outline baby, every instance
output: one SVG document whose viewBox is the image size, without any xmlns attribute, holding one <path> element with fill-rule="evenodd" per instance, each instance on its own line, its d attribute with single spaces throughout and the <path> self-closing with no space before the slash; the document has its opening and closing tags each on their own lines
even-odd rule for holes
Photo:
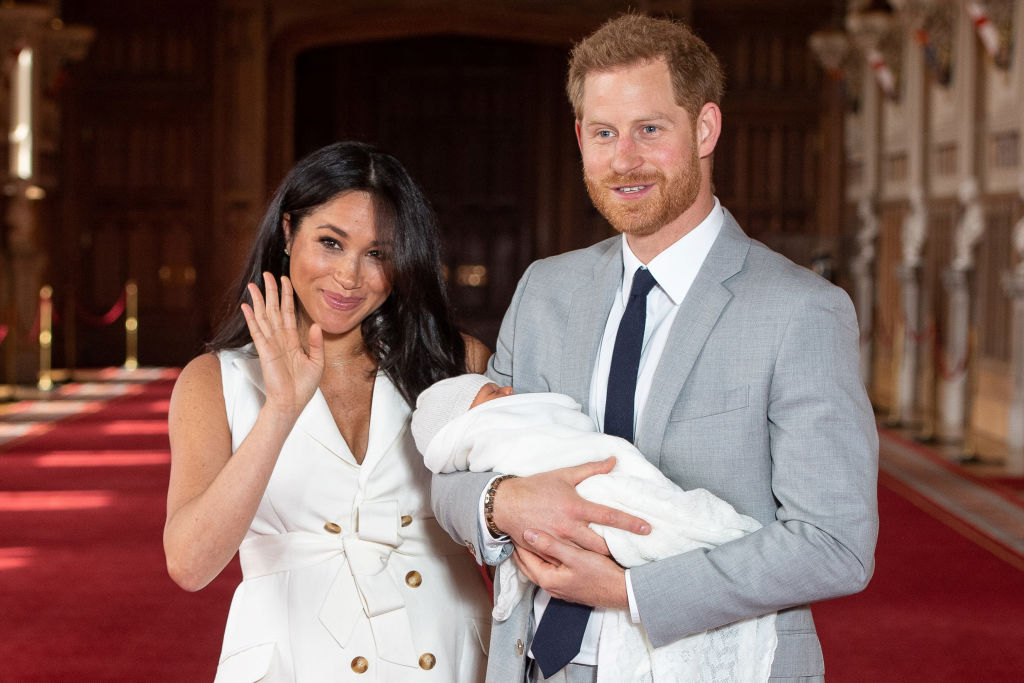
<svg viewBox="0 0 1024 683">
<path fill-rule="evenodd" d="M 576 487 L 582 498 L 634 514 L 651 524 L 652 532 L 645 537 L 609 527 L 591 525 L 605 540 L 616 562 L 628 568 L 695 549 L 713 547 L 740 537 L 761 527 L 756 520 L 736 512 L 732 506 L 703 489 L 685 491 L 668 479 L 627 440 L 598 432 L 594 423 L 571 397 L 554 393 L 513 394 L 511 387 L 499 387 L 484 375 L 466 374 L 437 382 L 419 395 L 410 428 L 427 467 L 436 474 L 460 470 L 493 471 L 522 476 L 616 457 L 613 471 L 587 478 Z M 632 622 L 628 611 L 618 610 L 606 613 L 601 636 L 620 638 L 623 644 L 639 638 L 643 646 L 599 649 L 598 673 L 606 680 L 683 680 L 701 680 L 699 666 L 712 656 L 719 657 L 712 668 L 726 680 L 767 680 L 776 644 L 773 614 L 738 622 L 689 637 L 653 651 L 642 628 Z M 527 592 L 530 583 L 508 560 L 497 566 L 494 619 L 505 620 Z M 645 661 L 623 661 L 623 655 L 632 652 L 649 654 Z"/>
</svg>

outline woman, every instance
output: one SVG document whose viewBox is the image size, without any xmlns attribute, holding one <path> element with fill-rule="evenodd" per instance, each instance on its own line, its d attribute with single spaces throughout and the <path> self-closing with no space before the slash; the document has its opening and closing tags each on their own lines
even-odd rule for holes
<svg viewBox="0 0 1024 683">
<path fill-rule="evenodd" d="M 172 395 L 169 418 L 172 461 L 164 542 L 169 574 L 184 590 L 201 590 L 239 552 L 244 579 L 234 594 L 216 681 L 463 681 L 482 681 L 490 620 L 487 592 L 470 557 L 437 526 L 429 507 L 429 477 L 408 430 L 409 413 L 419 392 L 438 379 L 485 364 L 486 348 L 460 335 L 452 321 L 442 279 L 436 225 L 422 194 L 396 159 L 359 143 L 336 143 L 311 154 L 290 172 L 271 202 L 249 256 L 233 311 L 203 354 L 184 367 Z"/>
</svg>

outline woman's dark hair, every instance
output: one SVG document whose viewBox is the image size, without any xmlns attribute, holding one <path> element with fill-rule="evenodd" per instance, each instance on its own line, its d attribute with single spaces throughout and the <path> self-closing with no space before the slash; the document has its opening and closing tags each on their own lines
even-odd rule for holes
<svg viewBox="0 0 1024 683">
<path fill-rule="evenodd" d="M 252 341 L 239 305 L 250 300 L 246 286 L 253 282 L 264 292 L 263 272 L 270 272 L 278 279 L 289 271 L 282 215 L 289 214 L 293 233 L 301 229 L 302 220 L 321 206 L 348 191 L 363 191 L 372 197 L 378 241 L 384 245 L 384 267 L 391 286 L 391 294 L 377 310 L 362 321 L 361 330 L 366 349 L 412 407 L 419 393 L 435 381 L 465 372 L 465 344 L 452 315 L 441 271 L 439 239 L 435 216 L 423 194 L 401 164 L 393 157 L 361 142 L 338 142 L 320 149 L 305 157 L 290 171 L 268 205 L 227 313 L 207 347 L 209 351 L 241 347 Z"/>
</svg>

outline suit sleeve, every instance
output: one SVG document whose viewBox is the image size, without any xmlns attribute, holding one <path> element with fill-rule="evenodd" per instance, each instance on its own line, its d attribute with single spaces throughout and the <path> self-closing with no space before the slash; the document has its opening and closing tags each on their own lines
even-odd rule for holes
<svg viewBox="0 0 1024 683">
<path fill-rule="evenodd" d="M 499 472 L 453 472 L 448 474 L 433 474 L 431 489 L 431 505 L 438 522 L 456 542 L 470 547 L 479 564 L 484 561 L 480 552 L 483 547 L 485 530 L 479 527 L 479 507 L 481 498 L 488 483 Z M 487 376 L 501 386 L 512 385 L 513 353 L 516 321 L 523 296 L 534 265 L 530 265 L 521 279 L 501 325 L 495 351 L 488 363 Z M 513 547 L 509 542 L 492 564 L 497 564 L 511 554 Z"/>
<path fill-rule="evenodd" d="M 641 619 L 653 645 L 658 648 L 691 634 L 785 608 L 862 591 L 872 574 L 878 525 L 876 496 L 878 441 L 873 414 L 859 375 L 858 331 L 852 304 L 842 289 L 815 287 L 793 306 L 791 317 L 782 335 L 770 381 L 766 418 L 770 447 L 772 490 L 778 504 L 776 520 L 754 533 L 712 549 L 693 551 L 631 569 L 631 581 Z"/>
</svg>

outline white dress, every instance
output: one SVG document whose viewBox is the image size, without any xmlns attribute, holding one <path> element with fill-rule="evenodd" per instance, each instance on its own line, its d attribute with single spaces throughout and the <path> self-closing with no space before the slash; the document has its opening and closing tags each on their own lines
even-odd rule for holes
<svg viewBox="0 0 1024 683">
<path fill-rule="evenodd" d="M 216 681 L 222 683 L 261 681 L 312 683 L 323 681 L 395 682 L 422 681 L 465 683 L 483 682 L 490 625 L 490 603 L 485 585 L 467 549 L 454 543 L 435 521 L 429 505 L 430 472 L 424 468 L 408 428 L 410 409 L 385 375 L 377 375 L 373 392 L 368 446 L 362 466 L 356 463 L 318 389 L 287 439 L 253 521 L 239 550 L 243 577 L 231 604 Z M 265 398 L 259 360 L 245 350 L 219 352 L 232 449 L 237 449 L 252 427 Z"/>
</svg>

